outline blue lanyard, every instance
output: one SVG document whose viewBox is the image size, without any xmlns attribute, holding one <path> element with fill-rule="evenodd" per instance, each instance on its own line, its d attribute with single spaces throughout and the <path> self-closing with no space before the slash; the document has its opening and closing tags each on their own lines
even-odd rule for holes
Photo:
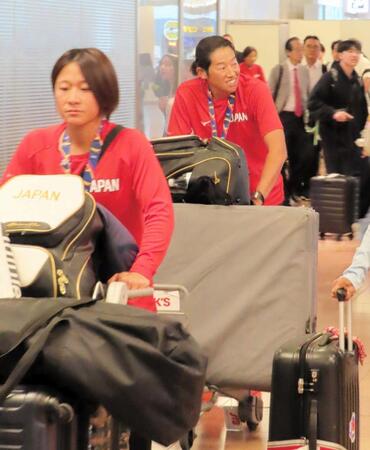
<svg viewBox="0 0 370 450">
<path fill-rule="evenodd" d="M 228 103 L 224 120 L 223 125 L 222 133 L 220 137 L 225 140 L 231 122 L 233 109 L 235 104 L 235 94 L 231 94 L 228 98 Z M 212 131 L 212 136 L 217 138 L 218 134 L 217 129 L 217 124 L 215 112 L 214 104 L 211 91 L 208 88 L 208 104 L 209 110 L 210 120 Z"/>
<path fill-rule="evenodd" d="M 100 156 L 102 148 L 102 141 L 100 136 L 102 127 L 101 123 L 97 134 L 91 143 L 90 148 L 88 161 L 81 175 L 84 181 L 85 189 L 88 190 L 90 186 L 91 182 L 94 178 L 94 172 L 98 163 Z M 65 129 L 63 136 L 60 148 L 62 154 L 62 158 L 61 165 L 65 173 L 70 173 L 71 168 L 70 159 L 71 148 L 71 144 L 70 137 Z"/>
</svg>

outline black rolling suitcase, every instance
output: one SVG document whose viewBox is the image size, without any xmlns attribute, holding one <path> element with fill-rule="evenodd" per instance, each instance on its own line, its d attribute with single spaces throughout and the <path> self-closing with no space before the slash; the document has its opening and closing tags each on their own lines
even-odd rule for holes
<svg viewBox="0 0 370 450">
<path fill-rule="evenodd" d="M 238 146 L 226 140 L 215 137 L 208 141 L 193 135 L 160 138 L 152 140 L 151 142 L 166 177 L 174 202 L 217 204 L 239 204 L 246 205 L 250 203 L 249 192 L 249 176 L 244 151 Z"/>
<path fill-rule="evenodd" d="M 275 353 L 273 365 L 268 449 L 283 450 L 293 449 L 322 450 L 359 450 L 359 399 L 358 354 L 352 343 L 350 303 L 348 301 L 348 337 L 345 344 L 343 316 L 344 301 L 340 301 L 340 333 L 339 342 L 327 333 L 311 336 L 308 340 L 294 341 L 282 347 Z"/>
<path fill-rule="evenodd" d="M 336 174 L 332 174 L 325 176 L 319 176 L 311 178 L 310 183 L 310 196 L 312 208 L 318 212 L 320 216 L 320 223 L 319 228 L 321 237 L 324 238 L 326 233 L 332 233 L 337 235 L 338 240 L 345 234 L 349 234 L 351 239 L 353 237 L 352 230 L 352 224 L 358 220 L 359 214 L 359 180 L 355 177 L 347 176 Z"/>
<path fill-rule="evenodd" d="M 18 387 L 11 392 L 0 407 L 0 449 L 7 450 L 87 450 L 88 427 L 86 426 L 86 435 L 84 441 L 78 442 L 78 425 L 73 407 L 54 392 L 47 389 L 35 387 Z"/>
</svg>

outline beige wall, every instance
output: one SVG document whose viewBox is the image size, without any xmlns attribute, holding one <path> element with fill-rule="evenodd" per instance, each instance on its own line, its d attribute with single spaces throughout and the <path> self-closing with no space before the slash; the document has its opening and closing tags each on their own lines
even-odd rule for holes
<svg viewBox="0 0 370 450">
<path fill-rule="evenodd" d="M 284 43 L 288 37 L 288 22 L 277 22 L 240 21 L 242 22 L 226 22 L 225 30 L 233 36 L 236 48 L 241 51 L 247 46 L 252 46 L 256 48 L 258 52 L 258 58 L 257 63 L 262 66 L 267 78 L 272 67 L 277 64 L 282 57 L 281 53 Z"/>
</svg>

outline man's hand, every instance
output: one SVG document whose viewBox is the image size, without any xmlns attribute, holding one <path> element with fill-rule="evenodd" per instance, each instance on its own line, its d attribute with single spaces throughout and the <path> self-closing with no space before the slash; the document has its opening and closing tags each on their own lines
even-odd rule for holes
<svg viewBox="0 0 370 450">
<path fill-rule="evenodd" d="M 120 272 L 122 273 L 117 273 L 110 278 L 108 282 L 109 283 L 115 281 L 119 281 L 124 282 L 126 283 L 129 290 L 136 289 L 144 289 L 150 286 L 150 280 L 149 280 L 145 277 L 139 273 L 133 272 Z"/>
<path fill-rule="evenodd" d="M 346 290 L 346 296 L 345 300 L 348 301 L 354 294 L 356 290 L 351 281 L 344 277 L 339 277 L 339 278 L 335 280 L 332 287 L 331 294 L 332 298 L 337 299 L 336 293 L 338 289 L 343 288 Z"/>
<path fill-rule="evenodd" d="M 354 116 L 353 116 L 345 111 L 337 111 L 332 116 L 335 121 L 340 122 L 346 122 L 354 119 Z"/>
</svg>

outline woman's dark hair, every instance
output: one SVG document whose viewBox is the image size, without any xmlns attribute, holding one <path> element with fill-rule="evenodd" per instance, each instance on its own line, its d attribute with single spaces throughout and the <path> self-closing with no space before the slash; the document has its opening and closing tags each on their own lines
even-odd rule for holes
<svg viewBox="0 0 370 450">
<path fill-rule="evenodd" d="M 226 39 L 220 36 L 208 36 L 210 37 L 203 38 L 198 44 L 196 48 L 195 59 L 191 66 L 191 71 L 193 75 L 197 75 L 197 68 L 201 68 L 207 72 L 211 63 L 210 56 L 213 52 L 219 48 L 228 47 L 232 49 L 235 53 L 235 49 L 232 43 Z"/>
<path fill-rule="evenodd" d="M 349 39 L 347 40 L 341 41 L 338 45 L 337 49 L 338 53 L 342 53 L 343 52 L 352 49 L 350 48 L 354 48 L 360 52 L 361 52 L 362 48 L 361 42 L 355 39 Z"/>
<path fill-rule="evenodd" d="M 250 55 L 253 51 L 257 53 L 257 51 L 254 47 L 250 46 L 248 46 L 243 50 L 242 54 L 243 58 L 244 59 Z"/>
<path fill-rule="evenodd" d="M 58 59 L 54 66 L 51 74 L 51 78 L 53 89 L 55 88 L 56 79 L 65 66 L 73 62 L 78 64 L 84 77 L 95 97 L 100 109 L 100 113 L 108 118 L 118 105 L 119 101 L 119 88 L 116 73 L 110 60 L 103 52 L 96 48 L 75 48 L 67 51 Z"/>
<path fill-rule="evenodd" d="M 161 59 L 159 63 L 158 69 L 159 71 L 160 66 L 165 59 L 168 59 L 171 63 L 174 69 L 174 78 L 170 84 L 169 87 L 169 95 L 173 96 L 175 93 L 177 88 L 178 76 L 178 68 L 179 64 L 177 55 L 169 54 L 164 54 Z"/>
</svg>

